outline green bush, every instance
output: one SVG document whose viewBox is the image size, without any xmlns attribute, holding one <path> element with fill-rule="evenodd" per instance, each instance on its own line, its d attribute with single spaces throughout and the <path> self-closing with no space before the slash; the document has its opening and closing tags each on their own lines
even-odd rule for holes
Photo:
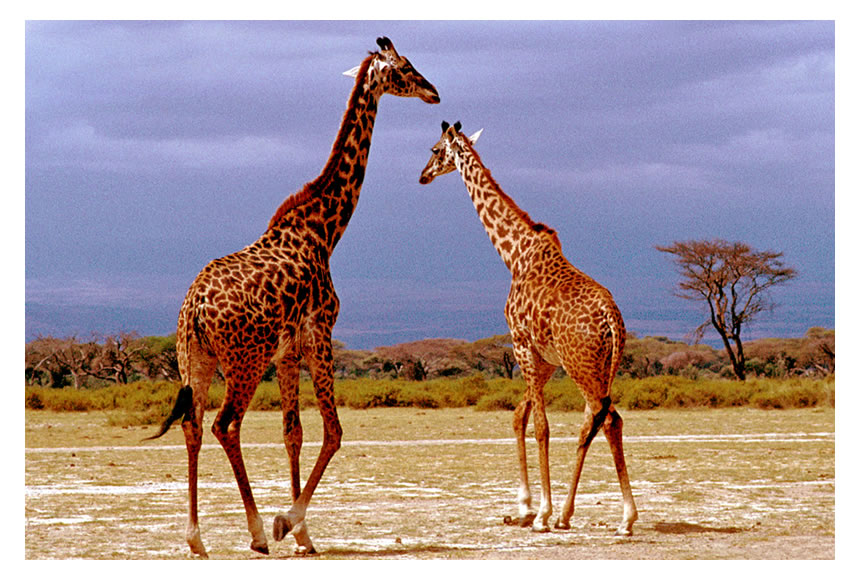
<svg viewBox="0 0 860 580">
<path fill-rule="evenodd" d="M 262 410 L 266 411 L 281 410 L 281 398 L 279 386 L 277 382 L 265 381 L 259 385 L 249 406 L 249 410 Z M 299 387 L 299 408 L 304 409 L 316 406 L 316 400 L 311 382 L 305 381 L 301 381 Z M 210 392 L 210 404 L 214 402 L 213 408 L 217 408 L 223 398 L 224 386 L 220 384 L 214 384 Z"/>
<path fill-rule="evenodd" d="M 630 409 L 651 409 L 663 406 L 666 400 L 670 384 L 678 381 L 677 377 L 660 376 L 641 379 L 620 379 L 613 382 L 613 399 L 618 406 Z"/>
<path fill-rule="evenodd" d="M 835 380 L 832 376 L 822 379 L 796 378 L 787 379 L 757 378 L 744 381 L 700 377 L 695 379 L 677 375 L 663 375 L 640 379 L 618 378 L 612 386 L 612 400 L 618 407 L 630 409 L 751 406 L 766 409 L 784 409 L 817 406 L 835 406 Z M 479 374 L 466 377 L 437 379 L 418 382 L 402 380 L 344 379 L 335 382 L 335 401 L 337 405 L 357 409 L 385 407 L 448 408 L 473 407 L 478 410 L 513 410 L 522 399 L 526 387 L 522 379 L 485 378 Z M 60 389 L 38 386 L 25 386 L 25 407 L 29 409 L 59 411 L 111 411 L 111 420 L 117 424 L 158 424 L 167 417 L 175 402 L 178 389 L 178 383 L 140 381 L 134 383 L 76 390 L 68 387 Z M 543 390 L 548 409 L 554 411 L 582 411 L 585 403 L 580 391 L 568 377 L 550 380 Z M 259 386 L 250 405 L 251 410 L 280 410 L 280 392 L 277 382 L 266 381 Z M 303 379 L 299 386 L 299 404 L 302 409 L 315 406 L 316 400 L 311 382 Z M 218 409 L 224 396 L 224 385 L 216 382 L 210 386 L 207 410 Z"/>
<path fill-rule="evenodd" d="M 393 407 L 398 406 L 399 385 L 392 381 L 376 381 L 369 379 L 346 380 L 343 384 L 335 384 L 335 401 L 338 406 L 344 406 L 355 409 L 364 409 L 378 407 Z"/>
<path fill-rule="evenodd" d="M 445 406 L 454 407 L 460 407 L 473 406 L 484 396 L 499 384 L 508 382 L 503 379 L 495 379 L 490 383 L 487 382 L 483 375 L 478 372 L 468 377 L 457 379 L 455 384 L 454 389 L 448 389 L 443 392 L 443 398 Z"/>
<path fill-rule="evenodd" d="M 792 379 L 787 382 L 782 381 L 762 380 L 757 382 L 764 383 L 761 388 L 750 397 L 749 404 L 764 409 L 778 409 L 801 408 L 817 406 L 835 406 L 835 385 L 833 381 L 824 379 L 812 381 L 803 381 L 799 379 Z"/>
<path fill-rule="evenodd" d="M 41 393 L 34 389 L 29 389 L 25 391 L 25 408 L 39 410 L 44 409 L 45 405 L 42 399 Z"/>
<path fill-rule="evenodd" d="M 544 388 L 544 395 L 547 408 L 554 411 L 582 411 L 585 407 L 585 401 L 579 389 L 570 378 L 565 377 L 564 379 L 554 380 L 550 380 Z"/>
<path fill-rule="evenodd" d="M 422 383 L 403 385 L 397 398 L 396 406 L 423 408 L 437 408 L 441 407 L 440 398 Z"/>
<path fill-rule="evenodd" d="M 483 396 L 476 402 L 476 409 L 480 411 L 509 410 L 514 410 L 522 398 L 522 393 L 516 393 L 509 391 L 500 391 Z"/>
<path fill-rule="evenodd" d="M 521 380 L 495 379 L 488 384 L 486 392 L 477 399 L 475 403 L 475 409 L 482 411 L 505 410 L 513 410 L 519 403 L 522 399 L 525 388 L 525 383 Z"/>
</svg>

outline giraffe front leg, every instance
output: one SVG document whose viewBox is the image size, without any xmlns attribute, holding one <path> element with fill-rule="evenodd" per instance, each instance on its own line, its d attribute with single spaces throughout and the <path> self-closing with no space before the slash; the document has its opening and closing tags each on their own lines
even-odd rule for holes
<svg viewBox="0 0 860 580">
<path fill-rule="evenodd" d="M 518 493 L 518 520 L 510 523 L 517 523 L 523 527 L 531 526 L 537 515 L 531 504 L 531 495 L 528 477 L 527 458 L 526 452 L 525 433 L 529 418 L 531 407 L 531 403 L 526 395 L 514 410 L 513 428 L 516 435 L 520 482 Z"/>
<path fill-rule="evenodd" d="M 279 514 L 275 517 L 273 527 L 273 535 L 276 541 L 281 541 L 290 533 L 292 533 L 297 543 L 296 554 L 301 555 L 311 555 L 317 553 L 310 538 L 307 524 L 305 520 L 305 509 L 298 509 L 294 505 L 286 514 Z"/>
<path fill-rule="evenodd" d="M 296 357 L 285 357 L 278 363 L 278 377 L 281 394 L 281 400 L 283 415 L 284 439 L 290 465 L 291 499 L 295 505 L 301 495 L 301 485 L 299 467 L 299 459 L 303 438 L 303 432 L 300 420 L 298 397 L 299 375 L 299 363 Z M 276 541 L 282 541 L 288 533 L 293 533 L 298 545 L 297 554 L 314 554 L 315 550 L 309 536 L 307 525 L 304 520 L 305 512 L 294 505 L 286 514 L 280 514 L 275 517 L 273 525 L 273 536 Z"/>
<path fill-rule="evenodd" d="M 333 390 L 333 362 L 330 337 L 314 344 L 305 357 L 312 377 L 319 409 L 323 419 L 323 441 L 318 458 L 298 498 L 288 512 L 275 518 L 274 533 L 276 539 L 283 539 L 287 533 L 292 533 L 298 545 L 297 552 L 301 554 L 312 554 L 316 552 L 310 539 L 305 519 L 306 511 L 312 496 L 328 464 L 341 445 L 342 429 L 338 419 Z"/>
<path fill-rule="evenodd" d="M 533 524 L 532 530 L 538 532 L 549 532 L 548 521 L 552 513 L 551 486 L 549 467 L 549 429 L 542 392 L 537 392 L 534 415 L 535 437 L 538 443 L 539 455 L 539 464 L 541 479 L 541 503 L 537 518 Z"/>
<path fill-rule="evenodd" d="M 520 517 L 519 524 L 523 527 L 531 526 L 534 531 L 549 531 L 547 520 L 552 512 L 548 460 L 548 427 L 543 402 L 543 389 L 555 368 L 541 359 L 528 340 L 517 333 L 514 339 L 514 353 L 527 385 L 523 399 L 515 410 L 514 417 L 514 429 L 516 434 L 520 473 L 520 484 L 519 499 Z M 531 494 L 529 488 L 526 456 L 525 435 L 530 410 L 534 407 L 535 434 L 538 440 L 540 455 L 539 459 L 541 480 L 541 509 L 536 513 L 531 506 Z"/>
</svg>

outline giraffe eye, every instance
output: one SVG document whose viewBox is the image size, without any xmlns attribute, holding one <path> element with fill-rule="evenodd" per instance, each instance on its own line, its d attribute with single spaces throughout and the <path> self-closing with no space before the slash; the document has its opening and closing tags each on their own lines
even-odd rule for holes
<svg viewBox="0 0 860 580">
<path fill-rule="evenodd" d="M 435 155 L 440 153 L 440 149 L 437 147 L 433 147 L 431 150 L 431 152 Z"/>
</svg>

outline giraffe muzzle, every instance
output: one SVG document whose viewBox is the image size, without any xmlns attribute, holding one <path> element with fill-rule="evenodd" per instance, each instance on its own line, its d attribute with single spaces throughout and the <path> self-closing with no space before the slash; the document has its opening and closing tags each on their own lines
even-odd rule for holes
<svg viewBox="0 0 860 580">
<path fill-rule="evenodd" d="M 425 103 L 434 104 L 440 104 L 440 98 L 434 87 L 431 93 L 429 90 L 427 93 L 423 93 L 419 96 Z"/>
</svg>

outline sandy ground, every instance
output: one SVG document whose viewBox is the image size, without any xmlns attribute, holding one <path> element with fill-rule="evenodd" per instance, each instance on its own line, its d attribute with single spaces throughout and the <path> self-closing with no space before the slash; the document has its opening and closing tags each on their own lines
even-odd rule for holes
<svg viewBox="0 0 860 580">
<path fill-rule="evenodd" d="M 762 411 L 749 409 L 624 412 L 626 453 L 640 517 L 630 538 L 617 538 L 612 534 L 621 517 L 620 492 L 609 452 L 603 436 L 596 439 L 585 465 L 571 530 L 539 534 L 503 522 L 516 511 L 517 469 L 509 413 L 481 413 L 470 410 L 383 409 L 360 411 L 341 410 L 345 444 L 332 461 L 310 506 L 307 523 L 319 554 L 307 560 L 372 559 L 831 559 L 835 557 L 834 410 Z M 176 427 L 158 442 L 140 442 L 152 429 L 111 427 L 105 414 L 26 412 L 25 463 L 25 558 L 30 559 L 184 559 L 193 557 L 184 542 L 186 511 L 186 457 L 181 431 Z M 225 455 L 208 432 L 201 455 L 200 506 L 202 536 L 212 559 L 294 559 L 293 539 L 275 544 L 269 527 L 270 556 L 250 552 L 243 507 Z M 258 506 L 268 528 L 275 515 L 288 509 L 289 483 L 279 413 L 250 412 L 243 428 L 244 454 Z M 551 414 L 551 459 L 554 506 L 558 514 L 567 491 L 580 415 L 576 413 Z M 302 414 L 305 427 L 302 473 L 307 475 L 319 449 L 320 423 L 314 410 Z M 536 444 L 529 442 L 533 492 L 537 496 Z"/>
</svg>

